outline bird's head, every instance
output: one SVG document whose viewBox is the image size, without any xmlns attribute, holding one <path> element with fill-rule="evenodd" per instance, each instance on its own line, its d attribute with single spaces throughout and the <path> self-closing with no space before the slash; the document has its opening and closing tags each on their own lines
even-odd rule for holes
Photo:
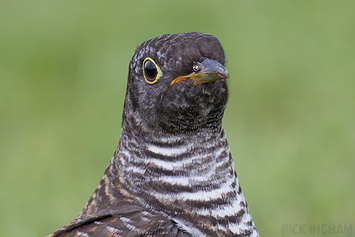
<svg viewBox="0 0 355 237">
<path fill-rule="evenodd" d="M 127 89 L 123 119 L 123 126 L 128 122 L 132 128 L 136 128 L 141 132 L 153 130 L 171 133 L 191 132 L 203 128 L 220 128 L 222 119 L 228 96 L 227 85 L 225 79 L 229 78 L 228 72 L 224 66 L 225 60 L 224 51 L 218 39 L 211 35 L 200 33 L 192 32 L 187 33 L 163 35 L 145 42 L 138 46 L 130 62 Z"/>
</svg>

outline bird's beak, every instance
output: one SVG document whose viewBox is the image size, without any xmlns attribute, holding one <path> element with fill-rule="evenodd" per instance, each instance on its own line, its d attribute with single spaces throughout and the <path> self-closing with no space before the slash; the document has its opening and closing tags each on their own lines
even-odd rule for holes
<svg viewBox="0 0 355 237">
<path fill-rule="evenodd" d="M 202 62 L 198 62 L 194 64 L 194 72 L 187 75 L 178 77 L 174 79 L 170 85 L 171 86 L 175 85 L 178 82 L 184 80 L 190 79 L 194 80 L 196 84 L 200 84 L 213 82 L 219 80 L 225 79 L 229 79 L 229 74 L 226 68 L 221 64 L 215 60 L 207 59 L 209 58 L 204 58 Z"/>
</svg>

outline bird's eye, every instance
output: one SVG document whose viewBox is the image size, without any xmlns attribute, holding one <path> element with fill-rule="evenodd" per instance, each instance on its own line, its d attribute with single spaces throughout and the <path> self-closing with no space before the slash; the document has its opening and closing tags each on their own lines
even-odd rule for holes
<svg viewBox="0 0 355 237">
<path fill-rule="evenodd" d="M 196 72 L 198 72 L 200 69 L 200 67 L 198 63 L 194 63 L 193 67 L 193 71 Z"/>
<path fill-rule="evenodd" d="M 143 74 L 145 79 L 147 83 L 152 84 L 156 83 L 160 77 L 161 77 L 162 73 L 159 67 L 154 61 L 154 60 L 148 57 L 148 58 L 145 59 L 143 63 Z"/>
</svg>

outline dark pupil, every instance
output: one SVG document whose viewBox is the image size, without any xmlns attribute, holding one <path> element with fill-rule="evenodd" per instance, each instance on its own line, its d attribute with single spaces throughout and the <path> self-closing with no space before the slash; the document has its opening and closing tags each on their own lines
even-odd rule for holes
<svg viewBox="0 0 355 237">
<path fill-rule="evenodd" d="M 155 66 L 151 61 L 147 61 L 145 64 L 145 71 L 148 78 L 149 79 L 154 79 L 154 78 L 156 75 L 157 71 Z"/>
</svg>

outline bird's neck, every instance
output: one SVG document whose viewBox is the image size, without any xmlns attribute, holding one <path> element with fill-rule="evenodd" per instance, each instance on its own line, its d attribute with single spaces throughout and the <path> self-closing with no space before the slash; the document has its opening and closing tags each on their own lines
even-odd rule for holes
<svg viewBox="0 0 355 237">
<path fill-rule="evenodd" d="M 151 136 L 148 140 L 146 136 L 142 139 L 132 139 L 132 137 L 123 133 L 116 155 L 121 166 L 125 166 L 125 176 L 136 191 L 140 192 L 145 190 L 139 190 L 139 188 L 145 189 L 151 194 L 163 200 L 169 192 L 169 199 L 190 199 L 186 196 L 189 192 L 196 198 L 199 194 L 198 190 L 200 190 L 206 195 L 206 190 L 216 189 L 214 187 L 225 185 L 231 187 L 236 180 L 235 178 L 234 163 L 229 151 L 229 146 L 222 128 L 218 132 L 204 131 L 192 134 L 179 134 L 179 136 L 169 135 Z M 142 177 L 141 182 L 133 182 L 138 177 Z"/>
<path fill-rule="evenodd" d="M 153 210 L 163 207 L 162 212 L 169 213 L 170 216 L 175 216 L 174 220 L 187 229 L 196 224 L 197 217 L 202 225 L 212 226 L 221 228 L 217 231 L 226 231 L 226 233 L 239 233 L 240 223 L 236 218 L 242 218 L 249 221 L 251 218 L 234 169 L 234 164 L 224 132 L 221 125 L 219 131 L 211 131 L 207 130 L 192 134 L 181 134 L 177 136 L 170 135 L 164 136 L 152 136 L 148 139 L 138 140 L 123 132 L 118 148 L 115 155 L 117 164 L 121 169 L 121 179 L 125 182 L 124 186 L 143 200 L 151 200 L 149 204 Z M 196 229 L 190 229 L 200 236 L 204 235 Z"/>
</svg>

